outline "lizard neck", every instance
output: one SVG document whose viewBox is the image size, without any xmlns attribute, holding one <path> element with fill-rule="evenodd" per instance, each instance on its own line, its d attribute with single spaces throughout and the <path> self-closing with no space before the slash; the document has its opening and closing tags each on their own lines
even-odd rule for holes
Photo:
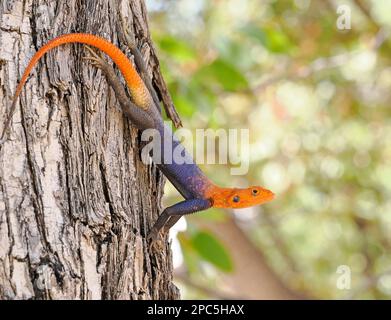
<svg viewBox="0 0 391 320">
<path fill-rule="evenodd" d="M 229 205 L 226 200 L 230 198 L 229 197 L 235 193 L 235 189 L 233 188 L 223 188 L 216 185 L 212 183 L 211 183 L 205 191 L 205 197 L 212 200 L 212 206 L 218 208 L 225 208 L 229 207 Z"/>
</svg>

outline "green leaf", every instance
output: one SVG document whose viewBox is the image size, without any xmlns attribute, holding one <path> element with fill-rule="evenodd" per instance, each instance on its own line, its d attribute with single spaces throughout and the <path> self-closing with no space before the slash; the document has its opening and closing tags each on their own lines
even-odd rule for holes
<svg viewBox="0 0 391 320">
<path fill-rule="evenodd" d="M 193 77 L 191 81 L 188 84 L 186 95 L 187 99 L 190 100 L 195 107 L 197 111 L 205 114 L 206 116 L 211 117 L 212 112 L 216 106 L 217 101 L 217 97 L 215 93 L 210 86 L 206 87 L 202 85 Z"/>
<path fill-rule="evenodd" d="M 231 258 L 229 254 L 221 242 L 211 234 L 205 231 L 200 231 L 195 234 L 192 238 L 193 247 L 197 250 L 201 257 L 223 271 L 227 272 L 231 272 L 233 269 L 233 264 Z"/>
<path fill-rule="evenodd" d="M 212 209 L 208 209 L 206 213 L 205 211 L 205 214 L 200 214 L 198 217 L 198 219 L 202 219 L 217 222 L 222 222 L 227 220 L 227 213 L 222 210 L 211 208 Z"/>
<path fill-rule="evenodd" d="M 243 28 L 242 32 L 248 36 L 256 40 L 269 51 L 275 53 L 286 53 L 290 51 L 293 46 L 286 35 L 280 30 L 273 28 L 267 28 L 269 27 L 263 28 L 257 27 L 256 25 L 250 24 Z"/>
<path fill-rule="evenodd" d="M 287 52 L 291 49 L 291 45 L 288 39 L 284 33 L 280 31 L 272 29 L 268 30 L 266 30 L 267 36 L 268 42 L 267 40 L 269 50 L 276 53 L 282 53 Z"/>
<path fill-rule="evenodd" d="M 177 95 L 173 95 L 173 101 L 176 108 L 180 114 L 187 116 L 192 116 L 196 110 L 196 107 L 188 97 L 182 95 L 176 94 Z"/>
<path fill-rule="evenodd" d="M 267 36 L 263 30 L 255 25 L 251 24 L 249 24 L 242 28 L 241 32 L 250 37 L 256 40 L 264 46 L 266 46 L 267 40 Z"/>
<path fill-rule="evenodd" d="M 241 90 L 248 89 L 249 85 L 247 80 L 243 74 L 232 64 L 225 60 L 221 59 L 216 59 L 210 64 L 203 67 L 199 69 L 195 75 L 198 81 L 202 82 L 209 86 L 218 83 L 224 90 L 229 91 L 236 91 Z"/>
<path fill-rule="evenodd" d="M 182 250 L 184 261 L 190 273 L 195 273 L 199 272 L 198 262 L 199 258 L 199 255 L 195 251 L 191 242 L 187 235 L 184 235 L 186 234 L 181 232 L 179 233 L 178 234 L 178 239 L 180 243 Z"/>
<path fill-rule="evenodd" d="M 157 38 L 157 42 L 161 50 L 166 52 L 172 57 L 180 62 L 184 62 L 195 59 L 196 54 L 193 48 L 186 42 L 170 36 L 163 36 L 165 37 Z"/>
</svg>

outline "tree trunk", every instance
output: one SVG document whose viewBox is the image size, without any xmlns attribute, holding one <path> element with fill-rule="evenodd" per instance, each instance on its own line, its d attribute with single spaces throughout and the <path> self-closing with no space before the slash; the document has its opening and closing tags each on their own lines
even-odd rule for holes
<svg viewBox="0 0 391 320">
<path fill-rule="evenodd" d="M 154 166 L 145 166 L 140 159 L 138 132 L 122 114 L 114 94 L 101 72 L 82 60 L 84 50 L 81 44 L 69 44 L 53 50 L 43 57 L 31 74 L 20 97 L 8 141 L 0 148 L 0 299 L 175 299 L 179 297 L 178 291 L 172 282 L 172 259 L 168 242 L 158 249 L 150 249 L 144 237 L 159 214 L 163 183 L 163 177 Z M 108 39 L 130 56 L 124 31 L 124 26 L 141 49 L 151 75 L 159 75 L 158 65 L 150 39 L 143 0 L 75 0 L 61 1 L 39 0 L 2 0 L 0 6 L 0 131 L 3 126 L 17 82 L 32 55 L 49 40 L 60 35 L 73 32 L 91 33 Z M 155 85 L 160 93 L 165 89 L 157 79 Z"/>
</svg>

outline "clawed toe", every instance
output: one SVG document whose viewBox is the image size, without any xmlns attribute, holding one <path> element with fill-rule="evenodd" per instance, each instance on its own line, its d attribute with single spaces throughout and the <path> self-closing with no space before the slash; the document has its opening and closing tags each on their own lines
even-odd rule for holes
<svg viewBox="0 0 391 320">
<path fill-rule="evenodd" d="M 158 233 L 157 231 L 153 229 L 154 230 L 151 230 L 147 237 L 147 241 L 152 243 L 156 241 L 158 237 Z"/>
<path fill-rule="evenodd" d="M 86 61 L 87 61 L 92 65 L 98 68 L 102 69 L 104 65 L 105 62 L 102 59 L 94 50 L 87 46 L 84 46 L 87 51 L 88 49 L 89 53 L 89 54 L 81 58 Z"/>
</svg>

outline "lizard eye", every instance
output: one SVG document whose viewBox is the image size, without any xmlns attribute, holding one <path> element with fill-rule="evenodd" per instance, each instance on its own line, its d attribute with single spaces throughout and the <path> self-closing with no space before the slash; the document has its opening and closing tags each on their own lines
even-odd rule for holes
<svg viewBox="0 0 391 320">
<path fill-rule="evenodd" d="M 258 190 L 256 189 L 252 189 L 252 195 L 255 196 L 258 194 Z"/>
<path fill-rule="evenodd" d="M 240 197 L 238 196 L 234 196 L 233 198 L 233 202 L 238 203 L 240 201 Z"/>
</svg>

